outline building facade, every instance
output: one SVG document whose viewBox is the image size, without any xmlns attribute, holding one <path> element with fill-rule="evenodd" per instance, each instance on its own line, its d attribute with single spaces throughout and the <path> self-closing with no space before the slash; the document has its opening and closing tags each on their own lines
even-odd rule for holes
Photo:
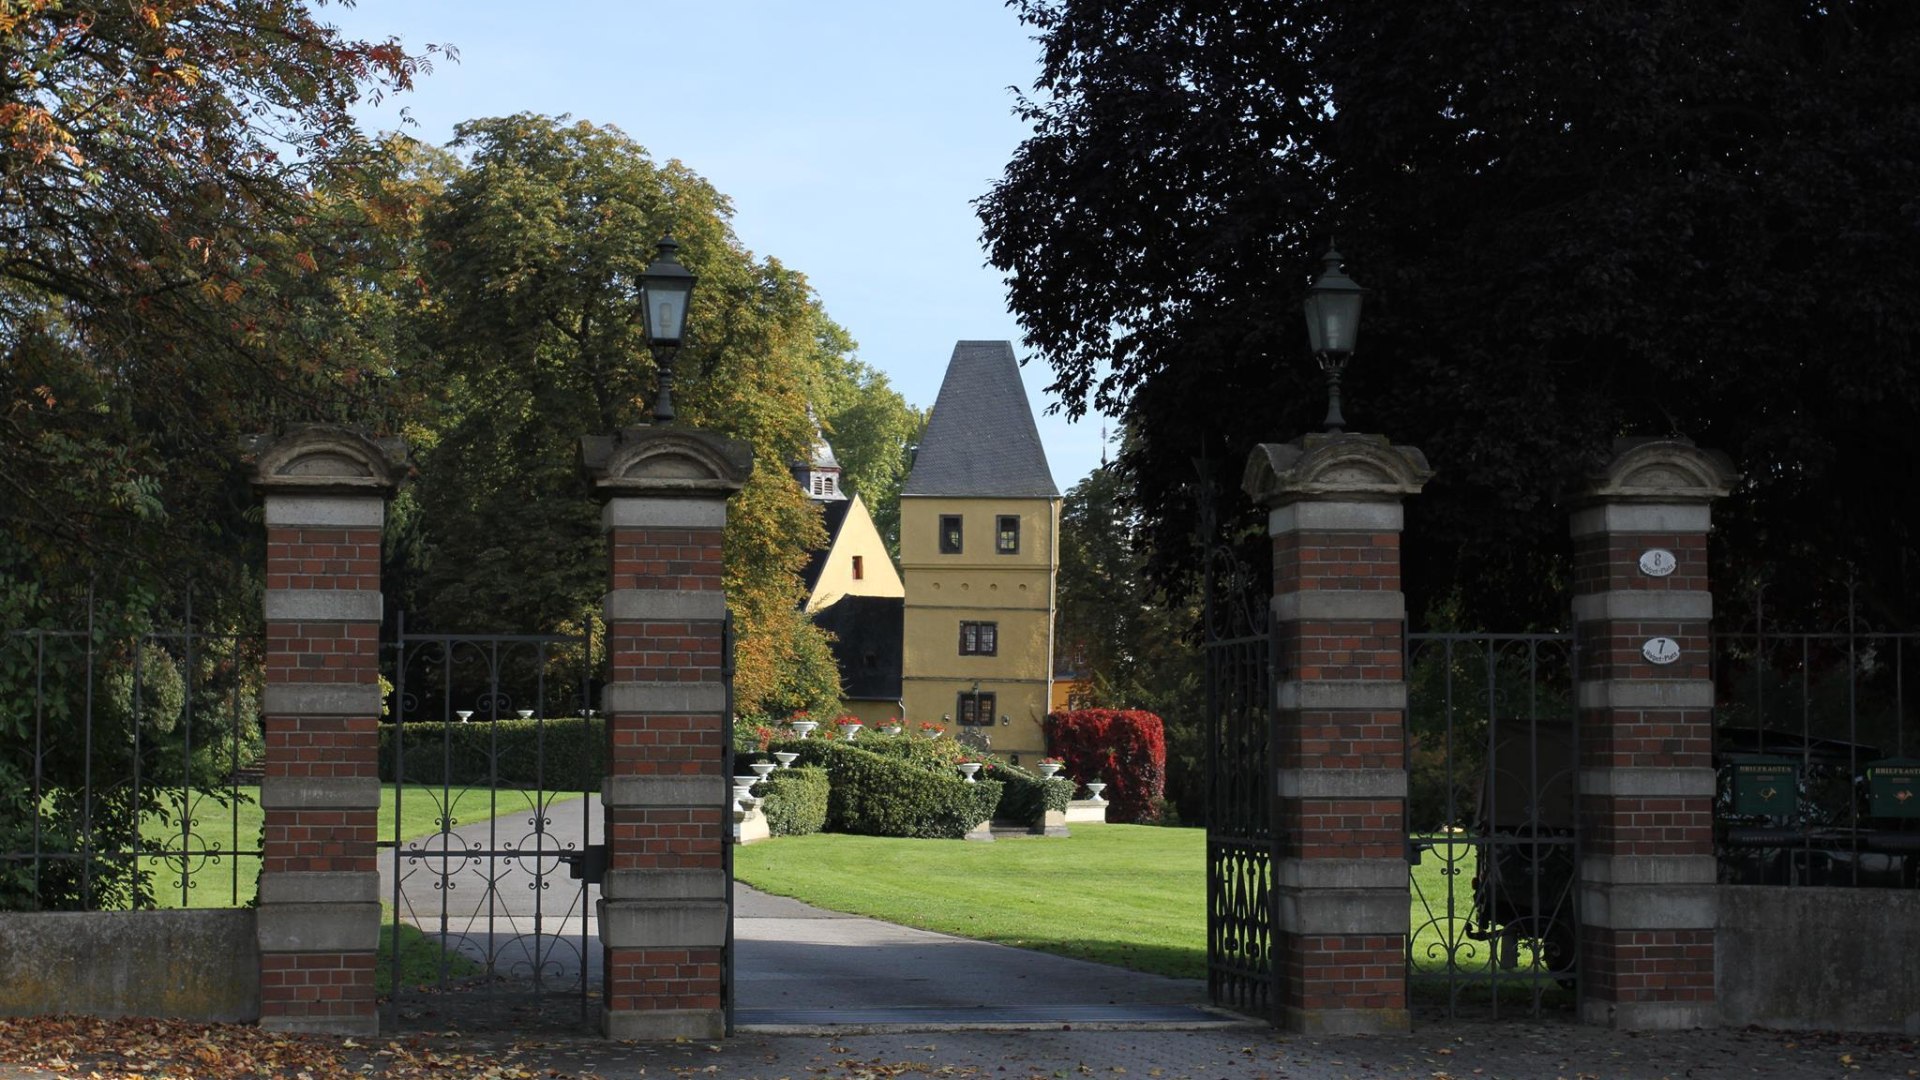
<svg viewBox="0 0 1920 1080">
<path fill-rule="evenodd" d="M 839 464 L 823 433 L 805 461 L 792 462 L 793 476 L 810 499 L 820 504 L 829 542 L 814 554 L 802 577 L 808 593 L 803 609 L 833 636 L 832 649 L 840 672 L 844 710 L 873 727 L 900 721 L 904 713 L 901 698 L 903 585 L 891 555 L 862 498 L 842 491 Z"/>
<path fill-rule="evenodd" d="M 901 571 L 905 590 L 902 695 L 908 721 L 941 723 L 956 736 L 986 742 L 997 753 L 1029 760 L 1045 753 L 1043 722 L 1052 696 L 1052 663 L 1061 498 L 1048 466 L 1010 342 L 1000 341 L 958 341 L 901 497 Z"/>
</svg>

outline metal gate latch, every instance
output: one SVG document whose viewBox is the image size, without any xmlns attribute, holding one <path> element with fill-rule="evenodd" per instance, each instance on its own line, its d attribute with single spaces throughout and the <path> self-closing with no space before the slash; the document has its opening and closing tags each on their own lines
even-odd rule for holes
<svg viewBox="0 0 1920 1080">
<path fill-rule="evenodd" d="M 563 861 L 568 862 L 570 878 L 582 880 L 588 884 L 603 884 L 608 862 L 608 847 L 604 844 L 585 845 L 578 853 L 562 857 Z"/>
</svg>

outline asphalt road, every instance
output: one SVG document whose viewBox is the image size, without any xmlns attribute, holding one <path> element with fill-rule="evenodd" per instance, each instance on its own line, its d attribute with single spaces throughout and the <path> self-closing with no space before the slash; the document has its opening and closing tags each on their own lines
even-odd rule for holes
<svg viewBox="0 0 1920 1080">
<path fill-rule="evenodd" d="M 1230 1021 L 1203 1008 L 1207 993 L 1201 981 L 1166 978 L 1042 953 L 968 940 L 824 910 L 738 885 L 734 923 L 736 1021 L 743 1026 L 773 1031 L 957 1024 L 1016 1026 L 1032 1024 L 1216 1025 Z M 451 808 L 456 828 L 382 852 L 382 897 L 404 920 L 490 968 L 502 983 L 563 989 L 578 983 L 583 964 L 590 984 L 600 980 L 601 955 L 593 913 L 599 890 L 569 877 L 566 857 L 601 839 L 601 814 L 596 796 L 519 807 L 474 801 Z"/>
</svg>

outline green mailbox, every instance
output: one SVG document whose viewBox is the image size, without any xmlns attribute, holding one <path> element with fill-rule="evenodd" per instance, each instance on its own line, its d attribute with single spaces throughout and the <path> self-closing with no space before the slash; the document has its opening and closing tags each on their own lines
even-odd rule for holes
<svg viewBox="0 0 1920 1080">
<path fill-rule="evenodd" d="M 1888 759 L 1870 764 L 1865 769 L 1872 816 L 1880 818 L 1920 818 L 1920 759 Z"/>
<path fill-rule="evenodd" d="M 1785 820 L 1790 819 L 1797 813 L 1799 802 L 1798 792 L 1799 762 L 1791 758 L 1763 757 L 1738 761 L 1732 764 L 1733 813 L 1745 816 L 1763 816 Z"/>
</svg>

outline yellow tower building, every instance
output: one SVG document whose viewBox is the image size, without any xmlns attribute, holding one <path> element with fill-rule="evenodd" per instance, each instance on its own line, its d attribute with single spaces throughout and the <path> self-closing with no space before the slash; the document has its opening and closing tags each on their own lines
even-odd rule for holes
<svg viewBox="0 0 1920 1080">
<path fill-rule="evenodd" d="M 995 752 L 1030 759 L 1045 753 L 1043 722 L 1050 701 L 1061 495 L 1053 481 L 1010 344 L 1003 341 L 958 341 L 901 496 L 901 567 L 905 591 L 902 696 L 908 721 L 942 721 L 955 735 L 985 738 Z"/>
</svg>

